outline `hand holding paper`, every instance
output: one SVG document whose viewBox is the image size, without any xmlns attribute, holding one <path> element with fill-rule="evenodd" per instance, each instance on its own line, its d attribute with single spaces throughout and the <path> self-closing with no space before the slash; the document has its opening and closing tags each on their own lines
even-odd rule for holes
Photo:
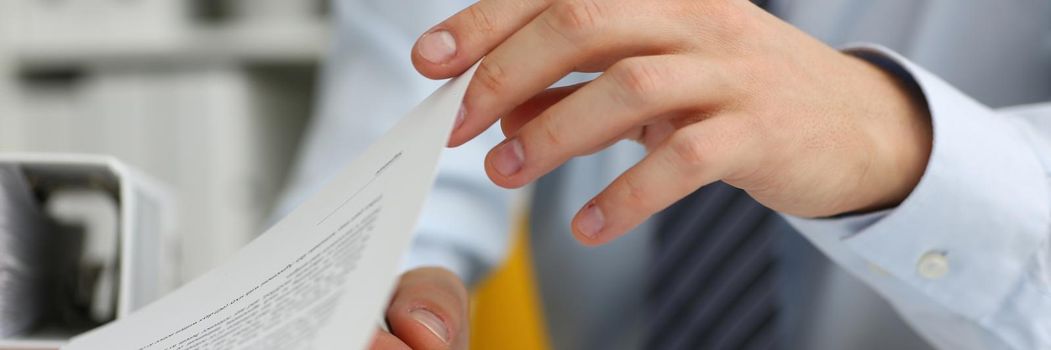
<svg viewBox="0 0 1051 350">
<path fill-rule="evenodd" d="M 369 350 L 416 349 L 455 350 L 468 349 L 468 306 L 470 302 L 466 288 L 456 275 L 446 269 L 431 267 L 423 267 L 404 273 L 400 279 L 394 295 L 386 313 L 386 318 L 390 326 L 390 330 L 378 330 Z"/>
</svg>

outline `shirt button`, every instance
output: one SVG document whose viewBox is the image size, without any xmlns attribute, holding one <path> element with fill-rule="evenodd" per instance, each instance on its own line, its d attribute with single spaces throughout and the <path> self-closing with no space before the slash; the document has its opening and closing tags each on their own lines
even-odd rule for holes
<svg viewBox="0 0 1051 350">
<path fill-rule="evenodd" d="M 944 251 L 931 251 L 924 254 L 920 259 L 917 266 L 918 273 L 923 277 L 927 279 L 937 279 L 942 277 L 948 273 L 949 269 L 949 262 Z"/>
</svg>

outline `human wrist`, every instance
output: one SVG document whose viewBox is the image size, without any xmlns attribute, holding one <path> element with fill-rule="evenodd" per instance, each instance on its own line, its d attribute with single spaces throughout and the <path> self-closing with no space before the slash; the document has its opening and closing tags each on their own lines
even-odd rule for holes
<svg viewBox="0 0 1051 350">
<path fill-rule="evenodd" d="M 930 157 L 933 141 L 931 118 L 924 96 L 910 76 L 903 72 L 893 72 L 881 64 L 856 55 L 847 55 L 857 64 L 859 81 L 863 83 L 856 106 L 870 119 L 868 134 L 870 163 L 860 175 L 857 190 L 852 192 L 856 201 L 845 206 L 841 212 L 866 212 L 895 207 L 908 197 L 919 182 L 925 171 Z"/>
</svg>

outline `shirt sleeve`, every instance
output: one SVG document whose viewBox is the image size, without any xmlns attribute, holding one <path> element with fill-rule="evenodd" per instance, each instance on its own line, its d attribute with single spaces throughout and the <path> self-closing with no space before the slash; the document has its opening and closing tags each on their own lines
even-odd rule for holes
<svg viewBox="0 0 1051 350">
<path fill-rule="evenodd" d="M 1051 151 L 1051 103 L 996 111 L 980 104 L 932 74 L 895 53 L 878 46 L 858 46 L 847 51 L 914 82 L 926 100 L 933 123 L 933 147 L 927 167 L 917 187 L 898 207 L 878 212 L 825 219 L 787 218 L 793 225 L 829 257 L 860 278 L 886 298 L 917 331 L 938 348 L 967 349 L 1051 349 L 1051 249 L 1048 242 L 1051 229 L 1051 197 L 1048 180 Z"/>
<path fill-rule="evenodd" d="M 321 70 L 318 108 L 308 128 L 287 189 L 275 210 L 275 218 L 290 211 L 393 126 L 398 119 L 441 84 L 423 77 L 413 69 L 409 53 L 417 36 L 427 30 L 426 26 L 435 23 L 470 4 L 469 0 L 414 1 L 410 0 L 335 0 L 333 10 L 335 20 L 335 35 L 327 60 Z M 509 239 L 509 212 L 510 192 L 501 190 L 490 182 L 483 171 L 484 154 L 501 139 L 498 130 L 488 132 L 463 146 L 445 151 L 439 164 L 436 183 L 425 205 L 412 247 L 403 265 L 405 269 L 423 266 L 439 266 L 449 269 L 470 284 L 505 256 Z"/>
<path fill-rule="evenodd" d="M 423 266 L 441 266 L 454 272 L 469 285 L 478 281 L 493 267 L 506 257 L 510 234 L 511 201 L 514 192 L 499 188 L 489 180 L 484 170 L 484 157 L 490 148 L 502 140 L 503 136 L 497 128 L 492 128 L 467 144 L 446 151 L 439 165 L 438 178 L 424 208 L 417 233 L 404 268 L 408 269 Z"/>
</svg>

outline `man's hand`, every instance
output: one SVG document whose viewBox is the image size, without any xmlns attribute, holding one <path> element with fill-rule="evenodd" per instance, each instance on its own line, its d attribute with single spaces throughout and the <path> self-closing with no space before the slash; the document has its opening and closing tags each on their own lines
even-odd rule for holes
<svg viewBox="0 0 1051 350">
<path fill-rule="evenodd" d="M 578 213 L 573 223 L 574 234 L 584 243 L 597 244 L 611 240 L 703 185 L 721 180 L 745 190 L 768 207 L 785 213 L 814 217 L 898 205 L 916 185 L 925 168 L 931 147 L 931 125 L 921 97 L 910 95 L 907 88 L 890 75 L 864 61 L 836 51 L 744 0 L 483 0 L 434 27 L 418 40 L 411 56 L 418 71 L 432 79 L 455 76 L 486 55 L 466 94 L 461 119 L 449 143 L 454 146 L 468 141 L 499 119 L 508 138 L 487 155 L 486 172 L 496 184 L 506 187 L 522 187 L 575 156 L 592 153 L 624 138 L 639 141 L 649 149 L 648 156 L 613 182 Z M 597 80 L 576 86 L 544 90 L 572 71 L 604 72 Z"/>
<path fill-rule="evenodd" d="M 466 289 L 457 276 L 446 270 L 438 268 L 419 268 L 403 274 L 385 316 L 391 331 L 378 330 L 369 349 L 378 350 L 409 349 L 468 349 L 468 295 Z"/>
</svg>

